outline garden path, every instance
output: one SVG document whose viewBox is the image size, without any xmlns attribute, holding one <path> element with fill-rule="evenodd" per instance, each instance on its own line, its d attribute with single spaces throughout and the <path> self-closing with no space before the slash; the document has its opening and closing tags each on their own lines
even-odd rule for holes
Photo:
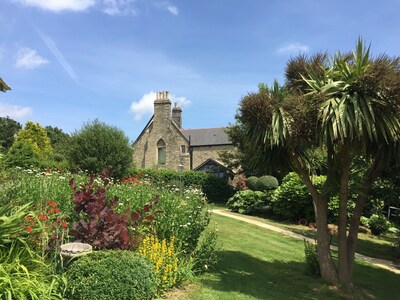
<svg viewBox="0 0 400 300">
<path fill-rule="evenodd" d="M 214 209 L 210 212 L 220 215 L 232 218 L 258 226 L 272 231 L 280 233 L 284 235 L 298 239 L 305 240 L 311 243 L 315 243 L 315 240 L 293 232 L 271 225 L 255 220 L 248 218 L 245 216 L 241 215 L 221 209 Z M 357 253 L 355 254 L 356 258 L 367 262 L 375 266 L 386 269 L 397 274 L 400 274 L 400 270 L 398 266 L 396 266 L 393 262 L 386 260 L 375 258 L 370 257 Z M 337 251 L 337 246 L 330 245 L 332 250 Z"/>
</svg>

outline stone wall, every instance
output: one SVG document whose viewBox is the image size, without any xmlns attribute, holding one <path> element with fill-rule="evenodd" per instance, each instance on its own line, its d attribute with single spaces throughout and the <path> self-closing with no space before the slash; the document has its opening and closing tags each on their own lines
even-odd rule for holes
<svg viewBox="0 0 400 300">
<path fill-rule="evenodd" d="M 219 152 L 224 151 L 228 151 L 233 150 L 234 146 L 232 145 L 214 145 L 212 146 L 201 146 L 193 147 L 193 169 L 197 167 L 205 161 L 210 158 L 217 160 L 219 160 Z"/>
<path fill-rule="evenodd" d="M 181 153 L 181 147 L 183 144 L 188 152 L 188 143 L 171 121 L 163 125 L 160 123 L 153 123 L 137 141 L 134 147 L 134 158 L 135 166 L 139 168 L 164 168 L 178 170 L 181 163 L 183 166 L 183 170 L 190 170 L 190 161 L 189 153 Z M 166 145 L 166 165 L 158 165 L 158 151 L 157 144 L 160 139 L 163 139 Z"/>
</svg>

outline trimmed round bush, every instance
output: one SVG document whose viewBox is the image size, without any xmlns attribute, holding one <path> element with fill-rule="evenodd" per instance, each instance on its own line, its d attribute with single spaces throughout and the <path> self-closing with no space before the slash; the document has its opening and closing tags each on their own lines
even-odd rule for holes
<svg viewBox="0 0 400 300">
<path fill-rule="evenodd" d="M 376 235 L 380 235 L 388 231 L 390 227 L 390 222 L 388 222 L 384 215 L 372 214 L 368 221 L 368 226 L 371 231 L 372 234 Z"/>
<path fill-rule="evenodd" d="M 264 193 L 260 191 L 245 190 L 237 192 L 234 196 L 229 199 L 227 203 L 228 207 L 231 211 L 237 212 L 243 214 L 257 214 L 261 212 L 264 206 L 266 206 L 267 197 Z"/>
<path fill-rule="evenodd" d="M 257 185 L 258 177 L 254 176 L 251 176 L 247 178 L 246 184 L 249 189 L 253 191 L 257 190 Z"/>
<path fill-rule="evenodd" d="M 274 177 L 269 175 L 266 175 L 259 178 L 258 179 L 256 183 L 256 187 L 258 191 L 265 191 L 275 189 L 279 186 L 278 180 Z"/>
<path fill-rule="evenodd" d="M 68 284 L 66 298 L 71 300 L 78 299 L 89 299 L 104 300 L 108 299 L 119 300 L 141 300 L 152 299 L 156 291 L 156 279 L 153 267 L 146 259 L 130 251 L 118 250 L 109 250 L 107 251 L 96 251 L 80 258 L 74 263 L 66 273 Z"/>
</svg>

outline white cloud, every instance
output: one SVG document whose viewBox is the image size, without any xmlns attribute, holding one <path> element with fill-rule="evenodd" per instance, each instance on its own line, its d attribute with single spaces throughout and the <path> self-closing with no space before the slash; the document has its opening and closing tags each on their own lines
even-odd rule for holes
<svg viewBox="0 0 400 300">
<path fill-rule="evenodd" d="M 135 10 L 132 6 L 132 3 L 136 1 L 134 0 L 103 0 L 104 6 L 103 12 L 109 15 L 135 15 L 137 14 Z"/>
<path fill-rule="evenodd" d="M 168 11 L 172 14 L 177 16 L 178 14 L 179 16 L 179 11 L 177 7 L 173 5 L 168 5 L 167 8 Z"/>
<path fill-rule="evenodd" d="M 28 6 L 36 7 L 47 10 L 58 12 L 65 10 L 74 11 L 84 11 L 93 6 L 96 2 L 96 0 L 15 0 L 22 4 Z"/>
<path fill-rule="evenodd" d="M 132 103 L 130 107 L 130 111 L 134 114 L 134 119 L 135 121 L 139 121 L 143 118 L 142 117 L 148 114 L 150 114 L 149 115 L 153 113 L 154 106 L 154 102 L 156 98 L 156 92 L 151 91 L 143 96 L 139 101 L 133 102 Z M 170 94 L 169 97 L 172 103 L 177 103 L 177 105 L 181 107 L 189 105 L 192 102 L 185 97 L 178 97 L 173 94 Z"/>
<path fill-rule="evenodd" d="M 33 112 L 31 107 L 23 107 L 16 105 L 12 105 L 5 103 L 0 103 L 0 116 L 3 117 L 9 116 L 10 118 L 19 120 L 31 115 L 32 115 L 32 111 Z"/>
<path fill-rule="evenodd" d="M 71 65 L 67 62 L 64 56 L 60 51 L 54 42 L 50 37 L 45 36 L 38 32 L 39 35 L 42 39 L 48 48 L 56 58 L 61 65 L 75 83 L 77 83 L 77 76 L 74 70 Z"/>
<path fill-rule="evenodd" d="M 35 50 L 28 48 L 20 48 L 16 56 L 16 61 L 15 65 L 17 68 L 26 69 L 32 69 L 48 63 L 48 61 L 37 54 L 36 50 Z"/>
<path fill-rule="evenodd" d="M 304 53 L 308 52 L 309 48 L 308 46 L 300 43 L 292 43 L 290 44 L 285 44 L 281 46 L 277 49 L 277 52 L 281 54 L 298 54 L 299 52 Z"/>
</svg>

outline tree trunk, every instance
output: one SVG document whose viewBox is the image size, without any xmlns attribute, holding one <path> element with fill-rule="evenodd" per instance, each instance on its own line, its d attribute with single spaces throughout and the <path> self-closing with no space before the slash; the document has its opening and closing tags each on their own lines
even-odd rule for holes
<svg viewBox="0 0 400 300">
<path fill-rule="evenodd" d="M 355 208 L 353 212 L 353 215 L 350 221 L 349 232 L 347 240 L 347 261 L 349 277 L 352 278 L 353 276 L 354 263 L 355 257 L 355 253 L 357 242 L 360 222 L 360 218 L 362 214 L 364 206 L 371 188 L 373 184 L 384 168 L 385 166 L 385 162 L 383 158 L 378 155 L 369 171 L 365 174 L 363 182 L 359 189 Z"/>
<path fill-rule="evenodd" d="M 332 284 L 338 284 L 338 275 L 336 267 L 331 256 L 330 247 L 330 234 L 327 228 L 327 200 L 323 198 L 319 197 L 318 199 L 313 199 L 316 204 L 317 211 L 316 212 L 317 234 L 317 250 L 318 260 L 320 268 L 321 274 L 322 279 Z"/>
<path fill-rule="evenodd" d="M 350 275 L 349 277 L 347 250 L 347 224 L 348 188 L 350 173 L 351 160 L 349 150 L 349 146 L 348 142 L 344 144 L 341 153 L 341 170 L 340 174 L 339 197 L 339 203 L 338 226 L 338 270 L 339 282 L 350 288 L 352 287 L 352 279 Z"/>
<path fill-rule="evenodd" d="M 300 177 L 306 186 L 312 197 L 314 206 L 317 228 L 317 255 L 322 278 L 329 283 L 334 284 L 338 284 L 338 275 L 336 267 L 331 256 L 330 247 L 330 235 L 327 228 L 328 223 L 327 222 L 327 197 L 321 195 L 313 184 L 307 172 L 301 165 L 296 156 L 292 154 L 291 157 L 291 161 L 293 164 L 293 168 Z"/>
</svg>

